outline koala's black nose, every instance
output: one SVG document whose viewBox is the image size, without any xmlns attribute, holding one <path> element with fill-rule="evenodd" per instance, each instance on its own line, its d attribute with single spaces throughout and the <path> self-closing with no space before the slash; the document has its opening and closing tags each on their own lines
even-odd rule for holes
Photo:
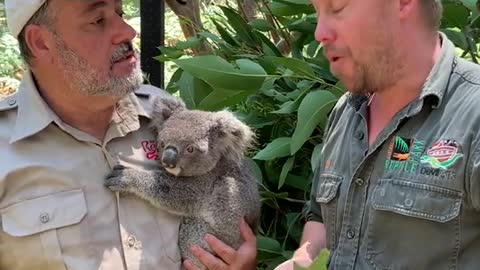
<svg viewBox="0 0 480 270">
<path fill-rule="evenodd" d="M 178 159 L 178 152 L 176 148 L 171 146 L 168 146 L 164 151 L 162 157 L 162 162 L 164 165 L 165 166 L 172 168 L 176 167 Z"/>
</svg>

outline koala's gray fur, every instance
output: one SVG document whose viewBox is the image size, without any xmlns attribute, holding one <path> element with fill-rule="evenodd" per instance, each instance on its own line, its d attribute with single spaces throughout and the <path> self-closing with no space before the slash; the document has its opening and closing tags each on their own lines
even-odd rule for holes
<svg viewBox="0 0 480 270">
<path fill-rule="evenodd" d="M 242 217 L 255 232 L 258 228 L 260 215 L 260 199 L 256 182 L 244 160 L 244 153 L 253 141 L 253 133 L 250 128 L 237 119 L 229 111 L 209 112 L 186 109 L 184 103 L 178 99 L 163 99 L 156 100 L 152 125 L 157 133 L 157 138 L 161 167 L 155 171 L 140 171 L 117 166 L 107 178 L 105 183 L 111 190 L 129 192 L 149 201 L 156 206 L 183 217 L 179 233 L 179 245 L 183 259 L 189 259 L 200 269 L 206 269 L 188 249 L 194 243 L 213 253 L 203 238 L 206 233 L 211 233 L 228 245 L 236 249 L 240 246 L 242 239 L 238 228 Z"/>
</svg>

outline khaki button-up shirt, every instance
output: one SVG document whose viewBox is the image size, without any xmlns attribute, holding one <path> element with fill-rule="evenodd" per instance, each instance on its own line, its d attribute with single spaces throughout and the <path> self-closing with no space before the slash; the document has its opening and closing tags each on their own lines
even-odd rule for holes
<svg viewBox="0 0 480 270">
<path fill-rule="evenodd" d="M 169 270 L 180 269 L 181 259 L 177 243 L 179 218 L 154 207 L 145 201 L 134 196 L 114 193 L 104 187 L 103 180 L 114 165 L 118 164 L 139 169 L 149 169 L 158 164 L 154 136 L 148 126 L 151 113 L 151 106 L 154 95 L 167 95 L 164 91 L 144 84 L 136 94 L 130 94 L 119 102 L 103 142 L 62 122 L 41 98 L 29 72 L 20 86 L 17 94 L 0 102 L 0 270 L 92 270 L 96 269 L 115 270 Z"/>
<path fill-rule="evenodd" d="M 454 44 L 442 33 L 442 55 L 431 71 L 417 98 L 397 113 L 379 135 L 372 145 L 368 145 L 367 112 L 368 97 L 347 94 L 340 100 L 331 115 L 329 127 L 326 134 L 321 162 L 314 178 L 311 201 L 311 219 L 325 223 L 327 243 L 331 255 L 328 269 L 349 270 L 417 270 L 480 269 L 480 66 L 456 56 Z"/>
</svg>

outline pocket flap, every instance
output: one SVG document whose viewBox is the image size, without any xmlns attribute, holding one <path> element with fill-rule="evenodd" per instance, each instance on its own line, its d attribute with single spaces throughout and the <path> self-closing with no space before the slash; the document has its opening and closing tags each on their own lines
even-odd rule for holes
<svg viewBox="0 0 480 270">
<path fill-rule="evenodd" d="M 378 185 L 375 187 L 372 199 L 372 205 L 374 209 L 390 211 L 403 215 L 440 222 L 448 222 L 459 215 L 462 201 L 462 193 L 457 191 L 441 187 L 401 180 L 393 179 L 381 179 Z"/>
<path fill-rule="evenodd" d="M 48 230 L 75 224 L 80 222 L 87 213 L 86 204 L 83 191 L 80 189 L 70 191 L 57 193 L 41 197 L 20 202 L 0 210 L 3 230 L 11 236 L 25 236 L 34 234 Z"/>
<path fill-rule="evenodd" d="M 321 174 L 319 177 L 319 185 L 317 190 L 316 201 L 322 203 L 326 203 L 330 202 L 333 198 L 335 198 L 339 187 L 343 177 L 341 176 L 330 174 Z"/>
</svg>

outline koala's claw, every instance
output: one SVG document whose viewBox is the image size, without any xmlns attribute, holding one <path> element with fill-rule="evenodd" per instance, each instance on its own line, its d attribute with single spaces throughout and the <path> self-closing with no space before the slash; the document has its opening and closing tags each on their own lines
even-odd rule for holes
<svg viewBox="0 0 480 270">
<path fill-rule="evenodd" d="M 104 181 L 104 185 L 108 188 L 113 191 L 125 191 L 128 187 L 128 178 L 125 173 L 127 169 L 126 167 L 121 165 L 116 165 L 118 166 L 113 167 L 112 171 L 107 175 Z"/>
</svg>

